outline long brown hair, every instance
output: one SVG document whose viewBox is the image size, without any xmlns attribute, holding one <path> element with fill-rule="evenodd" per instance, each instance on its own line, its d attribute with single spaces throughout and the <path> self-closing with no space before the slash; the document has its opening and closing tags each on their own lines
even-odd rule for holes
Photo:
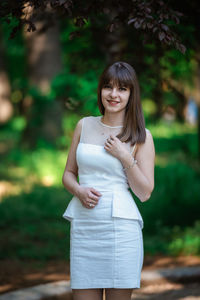
<svg viewBox="0 0 200 300">
<path fill-rule="evenodd" d="M 107 84 L 111 83 L 120 87 L 126 87 L 130 88 L 130 94 L 128 102 L 125 111 L 124 125 L 122 132 L 116 136 L 123 142 L 129 142 L 130 140 L 132 147 L 136 143 L 140 144 L 145 142 L 146 137 L 145 122 L 141 104 L 140 94 L 140 90 L 138 81 L 136 73 L 132 66 L 125 62 L 118 61 L 107 67 L 103 72 L 100 78 L 98 86 L 98 106 L 100 111 L 103 116 L 105 112 L 105 109 L 102 103 L 101 92 L 102 88 Z"/>
</svg>

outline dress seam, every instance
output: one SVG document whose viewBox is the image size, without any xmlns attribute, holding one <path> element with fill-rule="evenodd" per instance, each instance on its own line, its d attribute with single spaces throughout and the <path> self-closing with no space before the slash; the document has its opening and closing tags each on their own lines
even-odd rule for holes
<svg viewBox="0 0 200 300">
<path fill-rule="evenodd" d="M 141 262 L 142 255 L 142 251 L 141 236 L 140 225 L 138 221 L 137 220 L 138 227 L 137 225 L 139 237 L 139 256 L 137 270 L 138 268 L 138 274 L 140 274 Z M 138 284 L 140 284 L 140 281 L 138 277 Z"/>
</svg>

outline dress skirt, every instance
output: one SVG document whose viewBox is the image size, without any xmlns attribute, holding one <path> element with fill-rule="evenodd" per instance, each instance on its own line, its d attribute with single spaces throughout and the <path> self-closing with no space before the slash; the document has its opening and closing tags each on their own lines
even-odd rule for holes
<svg viewBox="0 0 200 300">
<path fill-rule="evenodd" d="M 135 219 L 128 219 L 111 216 L 112 204 L 112 197 L 107 196 L 105 201 L 100 201 L 95 207 L 90 209 L 83 207 L 79 217 L 71 219 L 70 236 L 70 285 L 72 289 L 107 288 L 140 288 L 141 272 L 143 264 L 143 239 L 142 230 L 139 221 Z"/>
</svg>

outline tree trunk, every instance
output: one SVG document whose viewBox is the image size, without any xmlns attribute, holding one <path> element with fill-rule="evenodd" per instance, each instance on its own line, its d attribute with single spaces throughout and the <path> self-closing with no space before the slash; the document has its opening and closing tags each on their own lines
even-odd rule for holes
<svg viewBox="0 0 200 300">
<path fill-rule="evenodd" d="M 104 25 L 97 22 L 95 16 L 91 17 L 92 21 L 91 29 L 92 31 L 93 37 L 97 45 L 98 45 L 102 52 L 105 56 L 105 60 L 107 65 L 111 64 L 116 61 L 122 60 L 122 57 L 125 50 L 127 46 L 127 41 L 124 34 L 125 32 L 123 26 L 117 25 L 117 27 L 114 26 L 113 30 L 112 31 L 106 30 L 105 29 Z M 109 24 L 115 17 L 117 12 L 116 12 L 114 8 L 113 9 L 107 16 L 107 23 Z"/>
<path fill-rule="evenodd" d="M 174 95 L 176 96 L 177 102 L 175 109 L 177 118 L 179 122 L 184 122 L 185 120 L 185 111 L 188 100 L 187 100 L 189 96 L 188 91 L 185 89 L 184 88 L 183 84 L 181 84 L 178 82 L 174 81 L 171 79 L 165 79 L 165 82 L 169 88 L 173 91 Z"/>
<path fill-rule="evenodd" d="M 63 103 L 57 99 L 51 101 L 47 99 L 51 89 L 51 81 L 61 70 L 61 48 L 59 38 L 59 27 L 56 21 L 55 25 L 49 28 L 45 31 L 40 30 L 44 24 L 42 17 L 37 14 L 38 19 L 36 23 L 37 31 L 29 33 L 28 32 L 24 32 L 27 48 L 27 57 L 29 69 L 29 75 L 30 85 L 38 90 L 39 96 L 32 97 L 32 104 L 27 113 L 27 126 L 24 132 L 23 139 L 24 144 L 30 147 L 35 147 L 39 138 L 40 139 L 44 140 L 51 144 L 56 144 L 56 140 L 62 132 L 62 123 Z"/>
<path fill-rule="evenodd" d="M 11 92 L 10 82 L 6 70 L 5 62 L 4 57 L 4 50 L 3 45 L 4 44 L 0 43 L 0 124 L 4 124 L 10 120 L 13 114 L 13 106 L 10 100 Z"/>
</svg>

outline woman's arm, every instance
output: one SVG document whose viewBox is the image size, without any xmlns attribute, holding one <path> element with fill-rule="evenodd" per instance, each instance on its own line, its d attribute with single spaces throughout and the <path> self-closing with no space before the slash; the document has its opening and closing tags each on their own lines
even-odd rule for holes
<svg viewBox="0 0 200 300">
<path fill-rule="evenodd" d="M 83 123 L 83 119 L 80 119 L 77 124 L 74 132 L 71 144 L 68 155 L 67 161 L 62 179 L 63 184 L 66 189 L 80 200 L 83 206 L 90 209 L 97 205 L 99 198 L 102 194 L 92 187 L 81 187 L 77 180 L 78 172 L 78 168 L 76 158 L 76 151 L 80 138 Z M 91 204 L 92 206 L 89 205 Z"/>
<path fill-rule="evenodd" d="M 72 194 L 76 196 L 78 196 L 78 192 L 80 187 L 79 183 L 77 181 L 78 172 L 78 168 L 76 160 L 76 152 L 77 146 L 80 140 L 80 137 L 83 119 L 80 119 L 77 124 L 75 129 L 70 147 L 66 164 L 64 172 L 62 179 L 63 184 L 66 189 Z"/>
<path fill-rule="evenodd" d="M 149 199 L 154 188 L 154 175 L 155 153 L 155 149 L 154 145 L 153 138 L 149 130 L 146 130 L 146 138 L 145 143 L 138 145 L 137 152 L 129 155 L 124 156 L 120 159 L 124 167 L 125 168 L 132 164 L 134 154 L 137 162 L 134 166 L 126 170 L 125 170 L 130 187 L 137 197 L 143 202 Z"/>
</svg>

